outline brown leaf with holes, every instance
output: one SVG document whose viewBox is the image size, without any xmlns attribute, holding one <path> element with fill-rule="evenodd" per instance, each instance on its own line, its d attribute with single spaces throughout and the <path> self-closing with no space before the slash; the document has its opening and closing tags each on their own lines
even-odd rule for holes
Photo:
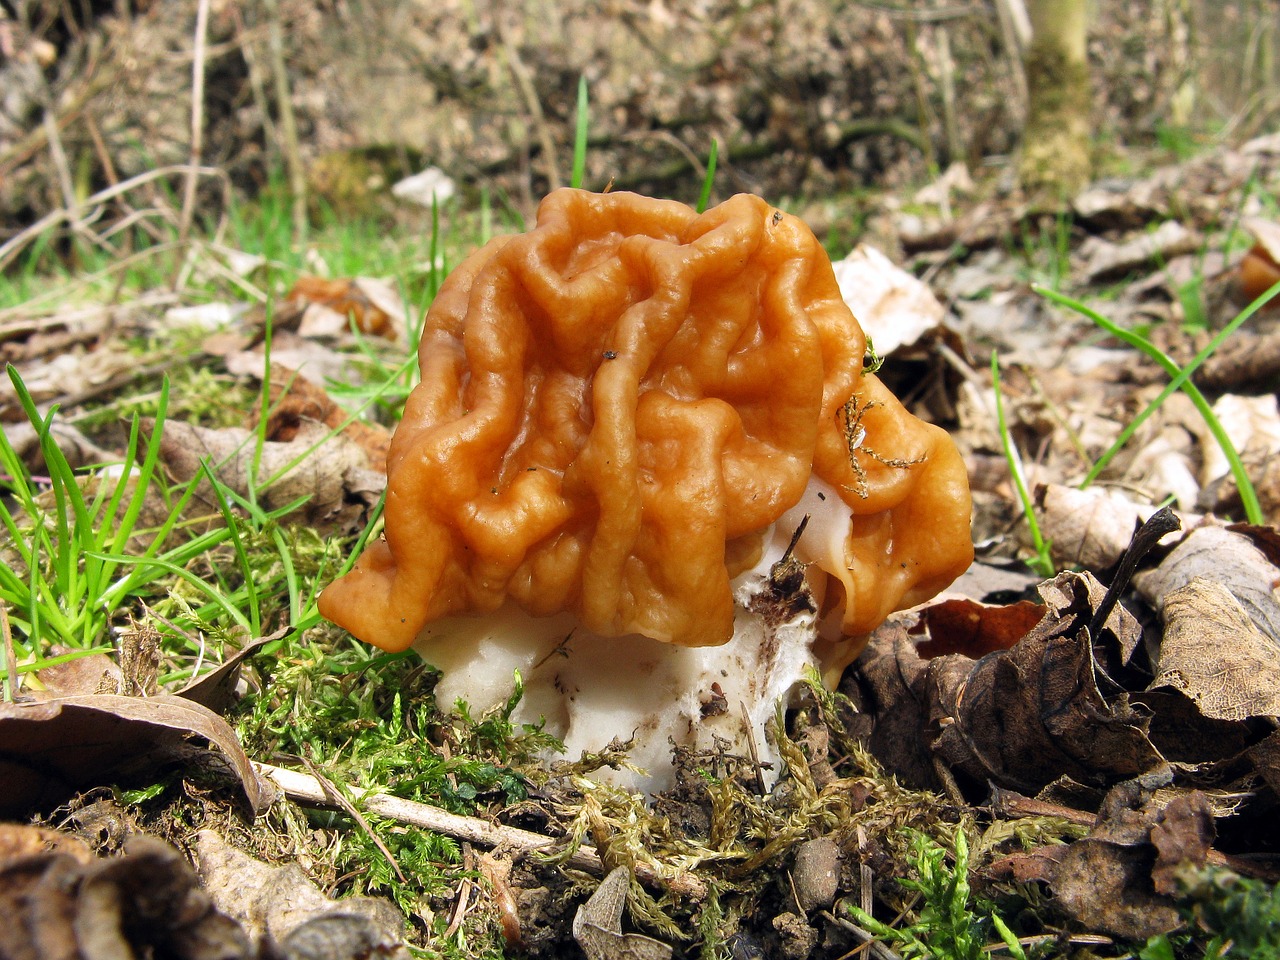
<svg viewBox="0 0 1280 960">
<path fill-rule="evenodd" d="M 251 808 L 260 810 L 265 801 L 258 779 L 232 728 L 223 719 L 207 709 L 182 698 L 165 695 L 143 698 L 102 693 L 34 702 L 0 703 L 0 742 L 5 745 L 0 761 L 0 817 L 21 817 L 36 809 L 47 810 L 65 801 L 73 792 L 110 783 L 152 783 L 172 767 L 212 769 L 229 773 L 241 786 Z"/>
</svg>

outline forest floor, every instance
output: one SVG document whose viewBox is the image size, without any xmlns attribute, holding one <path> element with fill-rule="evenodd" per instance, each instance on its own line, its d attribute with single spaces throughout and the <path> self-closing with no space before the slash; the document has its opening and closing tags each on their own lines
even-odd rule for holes
<svg viewBox="0 0 1280 960">
<path fill-rule="evenodd" d="M 257 955 L 319 956 L 758 957 L 943 956 L 1136 956 L 1276 955 L 1280 703 L 1280 410 L 1280 314 L 1256 300 L 1280 275 L 1280 136 L 1132 171 L 1092 187 L 1061 210 L 1030 210 L 953 168 L 914 195 L 813 203 L 797 211 L 827 236 L 844 292 L 885 363 L 879 375 L 915 413 L 948 427 L 970 470 L 978 561 L 943 597 L 882 625 L 834 694 L 815 685 L 776 732 L 787 769 L 767 795 L 750 775 L 709 771 L 706 757 L 679 755 L 677 788 L 651 802 L 590 779 L 615 754 L 548 768 L 543 734 L 511 721 L 509 707 L 481 716 L 437 711 L 434 674 L 414 654 L 381 654 L 320 618 L 315 598 L 377 529 L 389 434 L 416 376 L 414 331 L 445 274 L 490 234 L 519 226 L 513 214 L 448 206 L 410 226 L 328 221 L 294 245 L 286 206 L 269 197 L 188 238 L 105 255 L 86 222 L 68 240 L 33 231 L 0 282 L 0 347 L 10 371 L 0 388 L 5 702 L 0 705 L 0 854 L 0 913 L 27 925 L 26 944 L 0 946 L 0 957 L 44 957 L 74 929 L 83 957 L 111 938 L 192 960 Z M 871 250 L 838 248 L 855 205 Z"/>
</svg>

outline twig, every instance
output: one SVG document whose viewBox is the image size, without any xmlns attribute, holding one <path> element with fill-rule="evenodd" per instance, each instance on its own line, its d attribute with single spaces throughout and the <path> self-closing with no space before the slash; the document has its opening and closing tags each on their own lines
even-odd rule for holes
<svg viewBox="0 0 1280 960">
<path fill-rule="evenodd" d="M 196 172 L 201 160 L 203 141 L 204 111 L 205 57 L 209 7 L 209 0 L 199 0 L 195 30 L 192 72 L 192 88 L 190 148 L 188 170 L 184 186 L 183 200 L 179 220 L 179 239 L 185 241 L 189 235 L 193 219 L 198 179 Z"/>
<path fill-rule="evenodd" d="M 549 189 L 558 189 L 561 185 L 557 152 L 535 88 L 527 68 L 521 59 L 515 45 L 511 40 L 503 17 L 499 14 L 495 19 L 508 66 L 529 112 L 538 136 L 545 167 L 544 172 L 547 178 Z"/>
<path fill-rule="evenodd" d="M 301 159 L 297 129 L 284 54 L 283 29 L 277 0 L 264 0 L 269 20 L 268 43 L 281 133 L 284 141 L 281 148 L 285 158 L 291 197 L 291 209 L 295 243 L 304 244 L 307 236 L 307 184 Z"/>
<path fill-rule="evenodd" d="M 454 814 L 437 807 L 353 787 L 348 788 L 350 795 L 363 804 L 364 809 L 381 817 L 445 834 L 489 848 L 501 846 L 522 854 L 552 851 L 557 843 L 555 839 L 526 830 L 492 823 L 482 819 Z M 311 804 L 329 805 L 333 803 L 318 780 L 312 776 L 272 765 L 254 762 L 256 772 L 271 782 L 293 800 Z M 696 899 L 705 898 L 706 890 L 700 881 L 688 874 L 672 877 L 662 877 L 648 864 L 636 863 L 635 876 L 647 885 L 663 887 Z M 571 854 L 565 865 L 600 876 L 607 872 L 598 853 L 583 845 Z"/>
<path fill-rule="evenodd" d="M 80 211 L 106 202 L 150 181 L 175 173 L 184 173 L 190 169 L 186 164 L 161 167 L 137 175 L 125 181 L 108 187 L 90 196 L 70 210 L 54 210 L 20 232 L 0 246 L 0 270 L 9 264 L 24 247 L 45 231 L 63 222 L 79 220 Z M 225 172 L 217 168 L 207 167 L 196 167 L 196 173 L 201 176 L 213 176 L 223 181 L 224 194 L 229 196 L 230 184 Z"/>
<path fill-rule="evenodd" d="M 17 697 L 17 666 L 12 633 L 7 611 L 7 604 L 0 602 L 0 633 L 3 639 L 6 670 L 6 678 L 4 688 L 4 701 L 12 703 Z"/>
<path fill-rule="evenodd" d="M 406 883 L 406 877 L 392 853 L 374 831 L 367 820 L 351 802 L 345 798 L 332 781 L 322 775 L 313 762 L 303 756 L 301 759 L 325 793 L 327 801 L 338 806 L 354 819 L 392 867 L 401 883 Z"/>
</svg>

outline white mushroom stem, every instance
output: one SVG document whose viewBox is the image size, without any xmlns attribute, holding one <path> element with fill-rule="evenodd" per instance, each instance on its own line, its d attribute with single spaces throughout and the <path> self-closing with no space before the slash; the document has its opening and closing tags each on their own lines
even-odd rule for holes
<svg viewBox="0 0 1280 960">
<path fill-rule="evenodd" d="M 526 692 L 512 719 L 518 722 L 546 721 L 546 730 L 564 741 L 568 759 L 604 749 L 612 740 L 634 738 L 630 761 L 648 772 L 643 778 L 625 771 L 608 774 L 620 785 L 652 793 L 672 785 L 671 743 L 712 750 L 716 736 L 729 742 L 732 753 L 748 757 L 752 742 L 761 761 L 772 765 L 766 780 L 776 779 L 780 756 L 766 729 L 779 701 L 789 701 L 808 670 L 823 669 L 813 650 L 819 632 L 815 612 L 821 605 L 825 574 L 805 578 L 816 587 L 801 587 L 802 596 L 778 597 L 769 576 L 805 514 L 812 518 L 793 555 L 800 561 L 824 568 L 842 552 L 849 514 L 837 495 L 815 481 L 797 506 L 773 525 L 759 563 L 732 581 L 736 609 L 733 639 L 721 646 L 688 648 L 636 636 L 605 639 L 582 630 L 570 614 L 537 619 L 510 603 L 490 615 L 447 618 L 427 625 L 414 648 L 444 675 L 435 693 L 442 709 L 464 699 L 477 715 L 511 696 L 514 672 L 520 671 Z"/>
</svg>

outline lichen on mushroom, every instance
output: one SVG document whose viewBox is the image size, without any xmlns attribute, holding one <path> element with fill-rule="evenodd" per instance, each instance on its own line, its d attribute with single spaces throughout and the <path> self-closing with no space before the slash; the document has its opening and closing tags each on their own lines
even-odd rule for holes
<svg viewBox="0 0 1280 960">
<path fill-rule="evenodd" d="M 963 463 L 945 432 L 912 416 L 864 365 L 866 339 L 839 292 L 829 260 L 808 227 L 757 198 L 741 194 L 700 215 L 676 202 L 565 189 L 546 197 L 532 231 L 488 242 L 449 276 L 428 313 L 419 349 L 421 374 L 390 447 L 384 536 L 321 595 L 321 612 L 361 639 L 391 651 L 414 646 L 445 674 L 437 693 L 443 705 L 460 696 L 479 709 L 508 697 L 517 668 L 525 681 L 524 718 L 544 717 L 572 754 L 636 735 L 635 759 L 661 783 L 669 742 L 709 744 L 713 733 L 742 746 L 748 736 L 768 755 L 764 723 L 809 667 L 837 673 L 859 653 L 866 634 L 894 610 L 927 600 L 971 562 L 969 493 Z M 771 575 L 805 516 L 810 518 L 793 551 L 805 574 L 785 592 Z"/>
</svg>

